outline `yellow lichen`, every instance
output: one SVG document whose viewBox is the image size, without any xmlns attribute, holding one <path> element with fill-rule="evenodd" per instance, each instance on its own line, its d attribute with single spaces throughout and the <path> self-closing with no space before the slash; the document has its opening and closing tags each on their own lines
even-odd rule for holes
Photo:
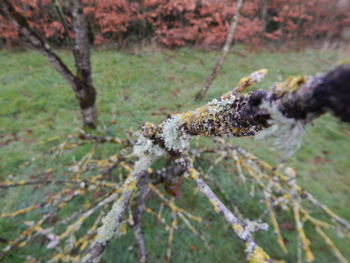
<svg viewBox="0 0 350 263">
<path fill-rule="evenodd" d="M 27 245 L 27 242 L 26 241 L 22 241 L 19 245 L 19 247 L 23 247 Z"/>
<path fill-rule="evenodd" d="M 88 245 L 88 241 L 86 240 L 84 240 L 81 245 L 80 247 L 80 251 L 86 250 L 85 249 Z"/>
<path fill-rule="evenodd" d="M 299 89 L 301 85 L 307 82 L 307 77 L 303 76 L 290 76 L 286 81 L 281 83 L 277 83 L 274 89 L 274 92 L 279 96 L 280 96 L 288 92 L 290 93 L 294 92 Z"/>
<path fill-rule="evenodd" d="M 136 179 L 134 178 L 131 180 L 130 180 L 129 184 L 127 186 L 127 190 L 129 191 L 133 191 L 136 187 Z"/>
<path fill-rule="evenodd" d="M 268 72 L 268 70 L 266 69 L 262 69 L 252 73 L 248 76 L 247 77 L 243 77 L 239 82 L 235 90 L 238 92 L 243 92 L 243 91 L 257 82 L 260 82 L 265 76 Z"/>
<path fill-rule="evenodd" d="M 236 234 L 237 233 L 239 236 L 242 232 L 243 234 L 244 229 L 243 228 L 240 224 L 236 223 L 237 224 L 233 224 L 232 227 Z"/>
<path fill-rule="evenodd" d="M 30 211 L 35 209 L 38 208 L 38 205 L 34 205 L 23 209 L 18 210 L 14 212 L 5 214 L 2 214 L 0 217 L 4 218 L 9 217 L 14 217 L 18 215 L 23 214 Z"/>
<path fill-rule="evenodd" d="M 191 168 L 190 169 L 189 167 L 188 172 L 191 177 L 192 178 L 196 180 L 199 178 L 199 176 L 198 178 L 199 174 L 195 169 Z"/>
<path fill-rule="evenodd" d="M 127 232 L 127 225 L 126 223 L 122 223 L 119 228 L 118 231 L 119 236 L 122 236 L 126 234 Z"/>
<path fill-rule="evenodd" d="M 123 162 L 122 163 L 121 161 L 120 166 L 123 167 L 126 171 L 131 172 L 133 171 L 133 168 L 132 167 L 128 165 Z"/>
<path fill-rule="evenodd" d="M 249 263 L 268 263 L 270 258 L 268 254 L 261 248 L 258 245 L 252 252 L 248 258 Z"/>
</svg>

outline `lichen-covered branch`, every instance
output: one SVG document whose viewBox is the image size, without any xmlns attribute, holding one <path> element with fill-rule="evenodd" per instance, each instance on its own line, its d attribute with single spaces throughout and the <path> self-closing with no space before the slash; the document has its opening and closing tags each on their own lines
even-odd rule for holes
<svg viewBox="0 0 350 263">
<path fill-rule="evenodd" d="M 190 167 L 189 171 L 190 175 L 196 182 L 199 189 L 209 200 L 218 214 L 222 215 L 225 219 L 230 225 L 237 236 L 245 243 L 247 256 L 249 262 L 254 263 L 272 262 L 269 257 L 264 250 L 257 245 L 251 233 L 260 230 L 260 229 L 267 230 L 267 225 L 249 221 L 245 222 L 241 222 L 225 205 L 215 194 L 211 189 L 205 182 L 196 170 Z"/>
<path fill-rule="evenodd" d="M 195 110 L 181 114 L 174 114 L 157 126 L 147 122 L 143 128 L 143 135 L 154 143 L 165 149 L 173 155 L 178 155 L 188 147 L 188 140 L 193 136 L 225 136 L 229 137 L 236 136 L 252 136 L 256 135 L 261 138 L 272 136 L 276 138 L 276 147 L 285 152 L 288 157 L 299 147 L 305 125 L 326 112 L 332 113 L 343 121 L 350 122 L 350 107 L 348 103 L 350 99 L 350 64 L 340 66 L 327 74 L 321 74 L 311 77 L 291 77 L 282 83 L 276 83 L 269 91 L 259 90 L 246 94 L 239 94 L 236 89 L 223 95 L 219 99 L 215 99 L 204 106 Z M 262 80 L 267 70 L 260 70 L 243 79 L 239 82 L 238 87 L 245 87 Z"/>
<path fill-rule="evenodd" d="M 134 154 L 138 159 L 135 163 L 133 168 L 129 167 L 128 169 L 130 173 L 129 177 L 127 178 L 122 187 L 122 193 L 109 212 L 102 220 L 103 224 L 99 229 L 97 238 L 94 244 L 83 260 L 84 263 L 90 263 L 97 262 L 110 240 L 117 234 L 123 219 L 126 210 L 133 194 L 136 190 L 138 184 L 144 175 L 146 171 L 156 159 L 163 155 L 164 151 L 156 145 L 153 145 L 150 140 L 141 135 L 137 143 L 134 145 L 133 150 Z"/>
<path fill-rule="evenodd" d="M 326 243 L 330 248 L 334 255 L 336 256 L 340 263 L 348 263 L 349 261 L 343 256 L 339 250 L 335 245 L 332 240 L 328 237 L 320 227 L 317 227 L 315 228 L 318 234 L 324 239 Z"/>
<path fill-rule="evenodd" d="M 103 252 L 110 241 L 113 237 L 117 234 L 123 219 L 126 209 L 129 204 L 132 195 L 136 189 L 136 186 L 142 176 L 142 172 L 135 174 L 132 173 L 125 182 L 122 188 L 123 192 L 122 193 L 109 212 L 102 220 L 103 223 L 101 227 L 99 228 L 97 237 L 93 246 L 89 250 L 86 255 L 82 260 L 82 262 L 87 263 L 93 263 L 98 262 Z"/>
</svg>

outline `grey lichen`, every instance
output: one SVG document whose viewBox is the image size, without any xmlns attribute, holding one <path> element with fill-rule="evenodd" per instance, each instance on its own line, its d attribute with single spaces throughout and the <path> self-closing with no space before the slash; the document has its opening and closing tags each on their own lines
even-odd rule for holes
<svg viewBox="0 0 350 263">
<path fill-rule="evenodd" d="M 157 145 L 155 144 L 149 139 L 145 137 L 141 134 L 140 133 L 137 141 L 133 148 L 133 154 L 138 157 L 138 160 L 135 162 L 132 173 L 135 175 L 146 170 L 146 169 L 150 167 L 154 160 L 161 156 L 165 153 L 165 151 Z"/>
<path fill-rule="evenodd" d="M 133 150 L 133 154 L 139 158 L 135 163 L 131 174 L 124 183 L 123 196 L 127 192 L 132 192 L 136 187 L 136 179 L 135 175 L 139 174 L 149 168 L 153 161 L 158 157 L 162 156 L 164 152 L 160 147 L 156 145 L 149 139 L 140 134 L 138 138 L 137 142 L 134 146 Z M 102 220 L 102 226 L 98 229 L 98 233 L 96 241 L 98 243 L 102 243 L 107 242 L 120 232 L 119 231 L 121 225 L 120 220 L 125 209 L 125 201 L 122 195 L 114 204 L 112 208 L 108 213 Z"/>
<path fill-rule="evenodd" d="M 252 72 L 250 75 L 251 81 L 254 82 L 261 82 L 264 78 L 267 72 L 267 70 L 263 71 L 265 70 L 260 70 L 258 71 Z"/>
<path fill-rule="evenodd" d="M 261 223 L 257 221 L 253 220 L 245 219 L 246 226 L 246 230 L 248 234 L 250 234 L 257 231 L 262 230 L 267 231 L 268 229 L 268 224 L 265 223 Z"/>
<path fill-rule="evenodd" d="M 230 107 L 237 97 L 232 94 L 231 94 L 229 98 L 225 98 L 215 99 L 209 102 L 208 103 L 208 111 L 212 113 L 214 112 L 218 112 L 219 111 L 224 110 L 228 107 Z"/>
<path fill-rule="evenodd" d="M 164 141 L 165 145 L 168 150 L 180 151 L 181 152 L 188 148 L 189 144 L 188 139 L 189 141 L 189 136 L 183 131 L 182 131 L 180 127 L 182 123 L 182 119 L 178 116 L 174 115 L 173 116 L 165 121 L 164 121 L 160 135 L 160 136 Z"/>
<path fill-rule="evenodd" d="M 133 148 L 133 154 L 138 157 L 140 158 L 142 156 L 147 156 L 145 155 L 159 157 L 163 155 L 164 154 L 164 150 L 160 147 L 159 146 L 154 144 L 151 140 L 145 137 L 141 134 L 140 133 L 138 139 Z"/>
<path fill-rule="evenodd" d="M 271 118 L 268 122 L 270 127 L 259 132 L 254 138 L 261 140 L 267 138 L 273 138 L 272 149 L 279 151 L 283 154 L 283 158 L 287 158 L 291 156 L 300 148 L 304 131 L 305 122 L 303 121 L 285 117 L 277 107 L 275 104 L 271 105 L 268 103 L 263 103 L 260 108 L 267 111 Z"/>
<path fill-rule="evenodd" d="M 98 233 L 96 241 L 97 242 L 101 243 L 109 241 L 114 236 L 120 225 L 116 223 L 116 219 L 123 211 L 124 210 L 123 203 L 121 200 L 117 200 L 119 201 L 115 203 L 114 204 L 112 208 L 108 213 L 102 220 L 102 226 L 98 229 Z"/>
<path fill-rule="evenodd" d="M 261 230 L 267 231 L 268 229 L 268 224 L 264 223 L 261 223 L 257 221 L 248 219 L 244 219 L 242 223 L 236 223 L 240 225 L 240 227 L 234 227 L 236 233 L 241 239 L 245 240 L 254 232 Z M 229 220 L 232 220 L 232 218 L 228 217 Z"/>
</svg>

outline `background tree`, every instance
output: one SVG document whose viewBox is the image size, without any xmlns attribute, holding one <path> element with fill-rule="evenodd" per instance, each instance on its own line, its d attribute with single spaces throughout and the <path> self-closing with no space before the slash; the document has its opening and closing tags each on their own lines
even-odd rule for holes
<svg viewBox="0 0 350 263">
<path fill-rule="evenodd" d="M 72 17 L 72 27 L 73 37 L 72 46 L 74 59 L 75 61 L 76 73 L 73 73 L 58 55 L 52 49 L 46 40 L 30 26 L 28 19 L 24 16 L 12 2 L 11 0 L 2 0 L 0 11 L 1 14 L 15 24 L 21 37 L 28 43 L 48 58 L 54 67 L 71 86 L 74 91 L 80 107 L 84 126 L 90 128 L 96 128 L 97 122 L 97 115 L 95 103 L 96 101 L 96 91 L 92 83 L 90 55 L 90 46 L 88 38 L 88 31 L 86 19 L 83 10 L 84 10 L 82 0 L 70 1 L 70 6 Z M 59 11 L 60 18 L 64 21 L 65 19 Z M 59 6 L 57 1 L 55 6 Z M 68 35 L 70 32 L 64 32 Z"/>
<path fill-rule="evenodd" d="M 198 100 L 202 99 L 207 93 L 211 85 L 220 72 L 226 58 L 229 54 L 231 48 L 232 42 L 234 38 L 239 21 L 240 13 L 243 6 L 243 0 L 238 0 L 237 3 L 236 8 L 236 12 L 233 18 L 232 19 L 231 25 L 229 29 L 225 43 L 221 52 L 221 54 L 216 63 L 216 64 L 213 69 L 211 74 L 207 77 L 203 86 L 200 91 L 196 94 L 195 99 Z"/>
</svg>

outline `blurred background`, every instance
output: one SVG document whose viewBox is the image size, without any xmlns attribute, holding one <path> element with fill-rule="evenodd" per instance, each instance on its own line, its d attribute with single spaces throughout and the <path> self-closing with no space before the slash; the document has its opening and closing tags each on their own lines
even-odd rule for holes
<svg viewBox="0 0 350 263">
<path fill-rule="evenodd" d="M 229 0 L 108 0 L 101 1 L 91 0 L 84 0 L 84 12 L 87 18 L 89 30 L 89 37 L 91 44 L 97 46 L 109 44 L 119 48 L 125 48 L 137 43 L 156 43 L 161 46 L 174 48 L 187 46 L 205 48 L 219 48 L 224 43 L 236 6 L 235 1 Z M 308 1 L 298 0 L 285 1 L 281 0 L 249 0 L 244 3 L 238 28 L 234 38 L 236 42 L 248 44 L 254 49 L 271 44 L 280 44 L 301 48 L 312 45 L 320 47 L 332 44 L 338 46 L 341 41 L 350 39 L 350 21 L 349 14 L 350 4 L 348 0 L 312 0 Z M 18 0 L 13 1 L 28 19 L 31 26 L 57 47 L 63 47 L 67 44 L 64 27 L 55 7 L 54 1 L 48 0 Z M 21 45 L 18 31 L 12 23 L 1 17 L 0 22 L 0 33 L 1 45 L 6 48 Z M 69 2 L 65 0 L 59 0 L 63 14 L 67 16 L 67 24 L 71 24 Z"/>
<path fill-rule="evenodd" d="M 84 12 L 87 23 L 88 37 L 91 47 L 92 78 L 97 92 L 96 105 L 99 121 L 96 133 L 124 138 L 128 130 L 136 130 L 147 121 L 158 123 L 170 114 L 194 109 L 234 88 L 240 79 L 258 69 L 265 68 L 270 71 L 265 80 L 251 89 L 266 89 L 292 75 L 311 75 L 328 70 L 350 60 L 350 0 L 248 0 L 244 1 L 231 49 L 218 76 L 203 101 L 195 101 L 194 97 L 212 71 L 224 46 L 238 2 L 230 0 L 83 0 Z M 0 13 L 0 183 L 8 179 L 25 180 L 32 178 L 63 178 L 72 173 L 72 167 L 94 149 L 94 159 L 104 160 L 120 150 L 119 146 L 86 144 L 69 148 L 59 148 L 81 125 L 79 107 L 71 87 L 55 70 L 47 59 L 28 45 L 13 22 Z M 340 216 L 350 220 L 350 127 L 326 114 L 307 129 L 301 149 L 285 163 L 296 169 L 299 183 Z M 183 226 L 175 232 L 172 262 L 245 262 L 244 246 L 229 233 L 227 225 L 215 213 L 204 198 L 198 195 L 193 184 L 185 182 L 176 203 L 206 220 L 198 227 L 205 235 L 211 246 L 210 250 Z M 73 37 L 71 8 L 68 0 L 12 0 L 13 6 L 25 16 L 30 27 L 51 46 L 69 68 L 74 68 L 74 57 L 70 51 Z M 231 166 L 219 166 L 211 172 L 248 218 L 256 218 L 264 214 L 263 221 L 270 222 L 258 196 L 252 196 L 253 187 L 243 186 L 239 187 L 229 174 L 236 174 L 237 170 Z M 278 246 L 273 229 L 256 235 L 259 242 L 277 262 L 297 262 L 296 231 L 292 214 L 277 211 L 289 254 L 284 254 Z M 45 188 L 25 188 L 0 192 L 0 213 L 19 210 L 50 195 L 58 189 L 52 186 Z M 167 247 L 167 233 L 151 215 L 145 215 L 145 239 L 151 262 L 164 262 L 164 254 Z M 132 230 L 122 239 L 116 239 L 106 252 L 101 262 L 136 262 L 137 256 Z M 41 262 L 29 260 L 46 256 L 45 239 L 39 238 L 24 248 L 12 252 L 0 262 Z M 14 219 L 0 218 L 0 247 L 5 248 L 7 240 L 12 240 L 26 227 L 20 223 L 38 218 L 36 213 Z M 248 138 L 229 139 L 233 142 L 275 166 L 278 162 L 279 154 L 271 151 L 268 144 Z M 314 262 L 327 263 L 337 260 L 321 239 L 315 238 L 315 231 L 306 225 L 317 258 Z M 330 233 L 331 237 L 347 259 L 350 258 L 349 240 Z M 63 218 L 85 204 L 85 200 L 78 200 L 61 213 Z M 199 138 L 192 143 L 197 146 L 211 145 L 209 139 Z M 158 200 L 149 203 L 150 208 L 158 209 Z M 170 213 L 163 216 L 170 219 Z"/>
</svg>

